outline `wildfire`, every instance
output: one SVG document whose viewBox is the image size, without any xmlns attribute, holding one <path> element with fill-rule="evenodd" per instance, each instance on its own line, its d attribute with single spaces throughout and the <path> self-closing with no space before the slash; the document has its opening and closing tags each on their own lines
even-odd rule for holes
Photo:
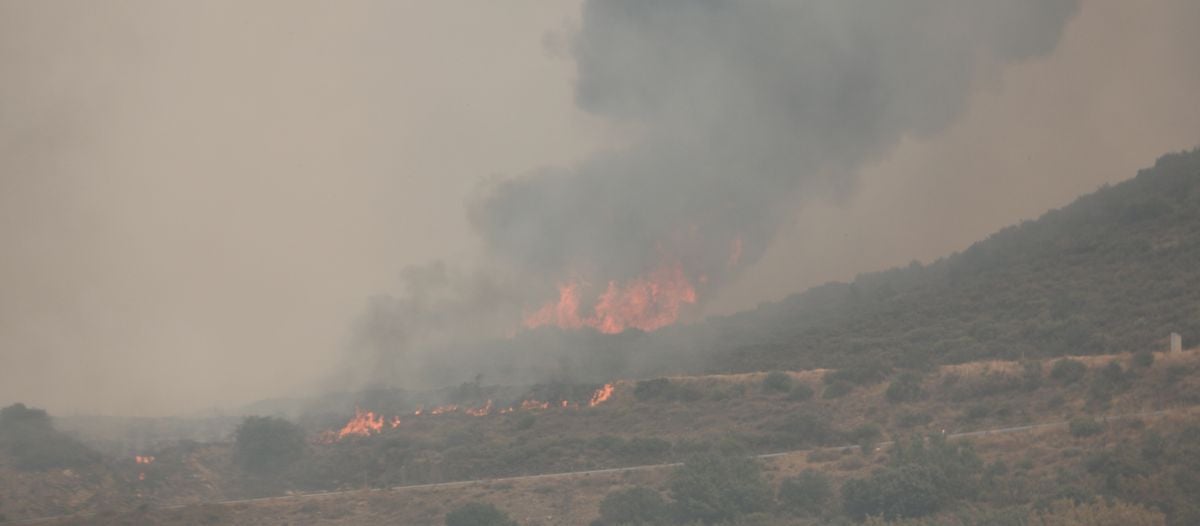
<svg viewBox="0 0 1200 526">
<path fill-rule="evenodd" d="M 361 436 L 365 437 L 382 431 L 384 423 L 384 416 L 376 416 L 374 412 L 361 410 L 356 407 L 355 416 L 342 429 L 337 432 L 336 439 L 339 440 L 348 436 Z"/>
<path fill-rule="evenodd" d="M 135 455 L 135 463 L 139 465 L 147 465 L 152 464 L 155 460 L 155 456 L 149 456 Z M 145 481 L 145 471 L 139 471 L 138 476 L 138 481 Z"/>
<path fill-rule="evenodd" d="M 481 407 L 477 408 L 469 408 L 465 410 L 466 414 L 477 417 L 481 416 L 485 416 L 491 413 L 493 406 L 493 401 L 489 399 L 485 405 Z"/>
<path fill-rule="evenodd" d="M 551 406 L 549 402 L 542 402 L 535 400 L 526 400 L 521 403 L 520 409 L 524 410 L 547 409 Z"/>
<path fill-rule="evenodd" d="M 462 407 L 454 404 L 435 407 L 427 411 L 423 407 L 412 412 L 414 417 L 460 413 L 473 417 L 483 417 L 494 413 L 503 415 L 519 410 L 547 410 L 554 406 L 566 409 L 579 409 L 582 405 L 565 399 L 558 402 L 542 401 L 533 399 L 525 400 L 516 405 L 496 409 L 494 401 L 490 399 L 484 405 L 477 407 Z M 389 419 L 372 411 L 365 411 L 356 407 L 354 417 L 338 431 L 329 430 L 320 434 L 315 442 L 329 445 L 350 436 L 366 437 L 383 432 L 385 425 L 392 429 L 399 428 L 402 422 L 401 416 L 393 416 Z M 614 384 L 606 384 L 594 391 L 588 402 L 586 407 L 595 407 L 609 400 L 615 392 Z M 137 464 L 148 464 L 154 461 L 154 456 L 136 456 Z"/>
<path fill-rule="evenodd" d="M 679 264 L 661 266 L 646 276 L 632 279 L 621 284 L 610 280 L 605 291 L 600 295 L 592 309 L 593 315 L 583 318 L 579 312 L 579 282 L 559 285 L 559 298 L 557 302 L 549 302 L 533 313 L 525 317 L 524 324 L 528 329 L 548 325 L 555 325 L 564 329 L 577 329 L 586 326 L 607 334 L 621 333 L 628 328 L 636 328 L 646 331 L 652 331 L 675 322 L 683 304 L 696 303 L 696 292 Z"/>
<path fill-rule="evenodd" d="M 459 409 L 459 405 L 448 405 L 436 407 L 430 410 L 430 414 L 435 415 L 439 415 L 443 414 L 457 412 Z"/>
<path fill-rule="evenodd" d="M 610 399 L 614 391 L 614 386 L 611 384 L 606 384 L 595 391 L 588 403 L 588 407 L 595 407 L 605 402 Z"/>
</svg>

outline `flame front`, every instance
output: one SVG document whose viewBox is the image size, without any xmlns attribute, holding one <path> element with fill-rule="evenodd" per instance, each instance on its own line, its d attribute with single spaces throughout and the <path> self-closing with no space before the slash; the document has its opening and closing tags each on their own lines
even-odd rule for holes
<svg viewBox="0 0 1200 526">
<path fill-rule="evenodd" d="M 580 409 L 581 404 L 565 400 L 554 402 L 531 399 L 525 400 L 516 405 L 496 409 L 493 400 L 489 399 L 484 405 L 477 407 L 462 407 L 454 404 L 435 407 L 427 411 L 423 407 L 410 413 L 415 417 L 445 415 L 458 413 L 473 417 L 484 417 L 494 413 L 502 415 L 511 413 L 517 410 L 529 411 L 536 410 L 547 410 L 553 407 L 575 410 Z M 321 432 L 315 439 L 316 444 L 331 444 L 350 436 L 367 437 L 384 432 L 385 426 L 391 429 L 398 429 L 402 422 L 401 416 L 394 416 L 389 419 L 372 411 L 365 411 L 356 407 L 355 414 L 339 431 L 329 430 Z M 606 384 L 594 391 L 586 407 L 595 407 L 609 400 L 614 393 L 615 388 L 613 384 Z M 155 460 L 152 456 L 138 456 L 134 458 L 138 464 L 149 464 Z"/>
<path fill-rule="evenodd" d="M 610 399 L 614 391 L 614 386 L 611 384 L 606 384 L 594 392 L 588 404 L 589 407 L 595 407 L 605 402 Z"/>
<path fill-rule="evenodd" d="M 605 291 L 600 295 L 592 309 L 593 315 L 583 318 L 579 312 L 579 282 L 559 285 L 559 298 L 557 302 L 548 302 L 539 309 L 525 317 L 524 324 L 529 329 L 551 324 L 564 329 L 576 329 L 587 326 L 606 334 L 620 333 L 629 328 L 652 331 L 673 323 L 678 319 L 680 307 L 697 302 L 695 289 L 684 273 L 681 264 L 661 266 L 647 276 L 635 278 L 620 284 L 616 281 L 610 281 Z"/>
<path fill-rule="evenodd" d="M 491 413 L 493 406 L 493 401 L 489 399 L 484 406 L 477 408 L 469 408 L 465 411 L 468 415 L 477 417 L 481 416 L 485 416 Z"/>
<path fill-rule="evenodd" d="M 378 433 L 382 431 L 384 424 L 384 420 L 383 416 L 376 416 L 374 412 L 361 410 L 356 407 L 355 417 L 348 422 L 342 429 L 338 431 L 336 438 L 339 440 L 348 436 L 369 436 L 373 433 Z"/>
</svg>

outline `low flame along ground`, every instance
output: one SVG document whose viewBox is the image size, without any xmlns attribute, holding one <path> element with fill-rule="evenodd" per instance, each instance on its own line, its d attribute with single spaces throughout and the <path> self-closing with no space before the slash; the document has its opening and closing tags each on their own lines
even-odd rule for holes
<svg viewBox="0 0 1200 526">
<path fill-rule="evenodd" d="M 400 416 L 393 416 L 390 420 L 372 411 L 366 411 L 356 408 L 355 415 L 347 424 L 337 431 L 330 430 L 323 433 L 317 442 L 329 444 L 353 436 L 364 437 L 381 433 L 386 427 L 394 429 L 400 427 L 402 420 Z M 517 406 L 495 410 L 493 400 L 488 400 L 485 405 L 474 408 L 463 408 L 457 405 L 438 406 L 428 410 L 423 408 L 415 410 L 412 416 L 417 417 L 424 415 L 440 415 L 460 412 L 473 417 L 483 417 L 493 413 L 506 414 L 518 410 L 544 410 L 554 406 L 566 409 L 579 409 L 579 405 L 562 399 L 557 405 L 547 401 L 529 400 L 523 401 Z M 606 384 L 594 392 L 587 403 L 587 407 L 595 407 L 604 403 L 612 397 L 615 389 L 613 384 Z M 154 457 L 149 457 L 152 463 Z"/>
</svg>

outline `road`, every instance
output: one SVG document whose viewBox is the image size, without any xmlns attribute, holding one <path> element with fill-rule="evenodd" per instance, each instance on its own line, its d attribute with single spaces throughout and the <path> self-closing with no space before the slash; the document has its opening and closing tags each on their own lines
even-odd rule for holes
<svg viewBox="0 0 1200 526">
<path fill-rule="evenodd" d="M 629 472 L 670 468 L 681 466 L 679 462 L 613 468 L 472 480 L 395 486 L 380 488 L 344 490 L 306 493 L 246 499 L 237 499 L 199 503 L 164 506 L 156 509 L 167 510 L 178 509 L 205 504 L 226 505 L 301 499 L 328 496 L 411 490 L 468 486 L 480 484 L 516 481 L 525 481 Z M 1069 421 L 1050 422 L 946 434 L 947 439 L 957 439 L 1041 430 L 1067 426 Z M 861 447 L 857 445 L 843 445 L 754 455 L 756 459 L 766 459 L 798 454 L 806 454 L 813 451 L 843 451 Z M 1104 421 L 1161 416 L 1166 414 L 1189 410 L 1193 407 L 1149 411 L 1101 417 Z M 0 524 L 34 524 L 69 518 L 85 518 L 94 514 L 82 513 L 8 521 Z M 888 441 L 875 444 L 879 448 L 890 447 L 894 442 Z"/>
</svg>

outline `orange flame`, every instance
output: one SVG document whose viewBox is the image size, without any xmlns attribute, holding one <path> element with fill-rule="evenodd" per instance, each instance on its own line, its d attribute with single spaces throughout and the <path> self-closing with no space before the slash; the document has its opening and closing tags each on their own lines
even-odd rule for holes
<svg viewBox="0 0 1200 526">
<path fill-rule="evenodd" d="M 436 407 L 430 410 L 430 414 L 435 415 L 441 415 L 441 414 L 457 412 L 460 406 L 451 404 L 452 405 L 448 405 Z"/>
<path fill-rule="evenodd" d="M 549 302 L 533 313 L 525 317 L 524 324 L 528 329 L 548 325 L 555 325 L 564 329 L 576 329 L 587 326 L 607 334 L 619 333 L 629 328 L 636 328 L 646 331 L 652 331 L 673 323 L 677 320 L 681 306 L 696 302 L 696 292 L 679 264 L 661 266 L 647 276 L 635 278 L 620 284 L 615 281 L 610 281 L 605 292 L 601 294 L 593 308 L 593 315 L 584 319 L 579 315 L 578 282 L 559 285 L 559 298 L 557 302 Z"/>
<path fill-rule="evenodd" d="M 155 456 L 145 456 L 135 455 L 135 464 L 152 464 L 155 460 Z"/>
<path fill-rule="evenodd" d="M 535 400 L 526 400 L 521 403 L 520 409 L 524 410 L 547 409 L 551 406 L 549 402 L 542 402 Z"/>
<path fill-rule="evenodd" d="M 588 403 L 588 407 L 595 407 L 609 400 L 613 394 L 614 390 L 614 386 L 611 384 L 606 384 L 595 391 Z"/>
<path fill-rule="evenodd" d="M 493 406 L 493 401 L 489 399 L 485 405 L 481 407 L 477 408 L 469 408 L 464 411 L 469 415 L 478 417 L 481 416 L 485 416 L 491 413 Z"/>
<path fill-rule="evenodd" d="M 337 440 L 353 435 L 366 437 L 373 433 L 379 433 L 383 430 L 384 420 L 383 416 L 377 416 L 371 411 L 363 411 L 356 408 L 355 415 L 336 435 Z"/>
</svg>

